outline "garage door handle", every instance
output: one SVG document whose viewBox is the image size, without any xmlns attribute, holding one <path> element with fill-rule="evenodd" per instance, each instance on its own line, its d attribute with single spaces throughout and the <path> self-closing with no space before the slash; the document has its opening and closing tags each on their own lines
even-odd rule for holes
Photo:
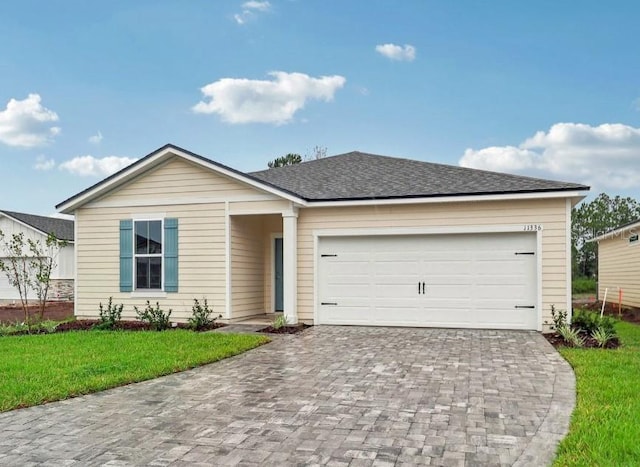
<svg viewBox="0 0 640 467">
<path fill-rule="evenodd" d="M 535 255 L 535 252 L 515 252 L 515 255 Z"/>
<path fill-rule="evenodd" d="M 422 294 L 425 294 L 425 282 L 422 282 Z"/>
<path fill-rule="evenodd" d="M 520 309 L 534 309 L 535 307 L 534 305 L 526 306 L 520 305 L 516 305 L 515 308 Z"/>
<path fill-rule="evenodd" d="M 326 305 L 337 306 L 337 303 L 335 302 L 321 302 L 321 305 Z"/>
<path fill-rule="evenodd" d="M 418 284 L 418 294 L 421 294 L 421 285 L 419 281 Z"/>
</svg>

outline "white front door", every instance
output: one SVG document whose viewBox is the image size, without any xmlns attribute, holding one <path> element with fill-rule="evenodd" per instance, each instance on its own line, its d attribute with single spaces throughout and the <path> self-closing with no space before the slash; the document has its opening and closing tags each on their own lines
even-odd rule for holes
<svg viewBox="0 0 640 467">
<path fill-rule="evenodd" d="M 530 233 L 492 233 L 478 234 L 335 237 L 324 237 L 319 240 L 319 267 L 318 324 L 341 324 L 526 329 L 537 329 L 538 313 L 536 296 L 537 284 L 536 236 Z"/>
</svg>

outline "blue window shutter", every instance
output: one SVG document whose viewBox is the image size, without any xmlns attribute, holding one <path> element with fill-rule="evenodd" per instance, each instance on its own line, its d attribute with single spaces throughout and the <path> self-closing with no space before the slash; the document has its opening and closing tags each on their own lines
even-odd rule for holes
<svg viewBox="0 0 640 467">
<path fill-rule="evenodd" d="M 131 292 L 133 288 L 133 221 L 129 219 L 120 221 L 120 292 Z"/>
<path fill-rule="evenodd" d="M 164 218 L 164 243 L 163 247 L 164 253 L 164 288 L 165 292 L 178 292 L 178 218 Z"/>
</svg>

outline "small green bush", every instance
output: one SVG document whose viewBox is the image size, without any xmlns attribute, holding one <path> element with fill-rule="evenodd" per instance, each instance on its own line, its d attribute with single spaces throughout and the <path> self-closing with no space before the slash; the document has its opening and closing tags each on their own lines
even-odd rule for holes
<svg viewBox="0 0 640 467">
<path fill-rule="evenodd" d="M 568 314 L 566 310 L 556 310 L 554 305 L 551 305 L 551 313 L 553 324 L 549 327 L 553 330 L 558 330 L 562 327 L 568 326 L 567 318 Z"/>
<path fill-rule="evenodd" d="M 53 333 L 60 322 L 45 320 L 30 326 L 23 322 L 16 322 L 12 324 L 4 324 L 0 323 L 0 336 L 8 336 L 16 334 L 22 334 L 26 332 L 31 333 Z"/>
<path fill-rule="evenodd" d="M 287 318 L 284 314 L 277 316 L 274 320 L 272 325 L 273 329 L 279 329 L 288 325 L 289 324 Z"/>
<path fill-rule="evenodd" d="M 592 332 L 591 335 L 598 345 L 600 347 L 605 347 L 615 336 L 611 334 L 608 330 L 603 327 L 599 327 Z"/>
<path fill-rule="evenodd" d="M 595 278 L 583 277 L 578 277 L 573 279 L 572 284 L 572 291 L 574 294 L 589 293 L 595 293 L 597 285 Z"/>
<path fill-rule="evenodd" d="M 6 336 L 26 331 L 29 331 L 29 327 L 26 323 L 16 322 L 12 324 L 6 324 L 0 323 L 0 336 Z"/>
<path fill-rule="evenodd" d="M 104 308 L 102 302 L 99 303 L 99 309 L 100 323 L 95 326 L 96 329 L 109 330 L 113 330 L 121 319 L 123 308 L 123 304 L 113 305 L 112 301 L 112 297 L 109 297 L 106 309 Z"/>
<path fill-rule="evenodd" d="M 584 343 L 584 338 L 580 334 L 580 330 L 567 325 L 563 325 L 557 329 L 558 334 L 568 343 L 575 347 L 583 347 Z"/>
<path fill-rule="evenodd" d="M 172 310 L 170 309 L 166 312 L 160 308 L 159 301 L 154 308 L 147 299 L 145 308 L 142 312 L 134 305 L 134 309 L 139 320 L 145 322 L 149 323 L 152 329 L 158 331 L 167 330 L 170 326 L 170 317 Z"/>
<path fill-rule="evenodd" d="M 222 314 L 217 317 L 212 317 L 213 310 L 208 306 L 207 299 L 204 297 L 202 305 L 198 299 L 194 299 L 194 304 L 192 307 L 192 315 L 188 321 L 190 328 L 197 331 L 205 329 L 212 325 L 217 319 L 222 317 Z"/>
<path fill-rule="evenodd" d="M 602 329 L 612 336 L 616 336 L 615 325 L 615 319 L 609 316 L 605 315 L 601 317 L 598 313 L 586 310 L 577 310 L 573 313 L 572 322 L 572 326 L 585 331 L 589 334 L 591 334 L 598 329 Z"/>
</svg>

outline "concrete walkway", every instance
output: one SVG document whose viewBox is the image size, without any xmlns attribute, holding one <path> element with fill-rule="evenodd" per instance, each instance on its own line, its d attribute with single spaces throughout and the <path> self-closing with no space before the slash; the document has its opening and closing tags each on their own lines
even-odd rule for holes
<svg viewBox="0 0 640 467">
<path fill-rule="evenodd" d="M 538 333 L 528 332 L 319 326 L 298 335 L 282 337 L 265 346 L 236 357 L 190 371 L 66 401 L 0 414 L 0 465 L 157 465 L 333 465 L 337 466 L 434 465 L 545 465 L 552 461 L 557 442 L 565 435 L 574 402 L 574 376 L 570 367 Z"/>
</svg>

